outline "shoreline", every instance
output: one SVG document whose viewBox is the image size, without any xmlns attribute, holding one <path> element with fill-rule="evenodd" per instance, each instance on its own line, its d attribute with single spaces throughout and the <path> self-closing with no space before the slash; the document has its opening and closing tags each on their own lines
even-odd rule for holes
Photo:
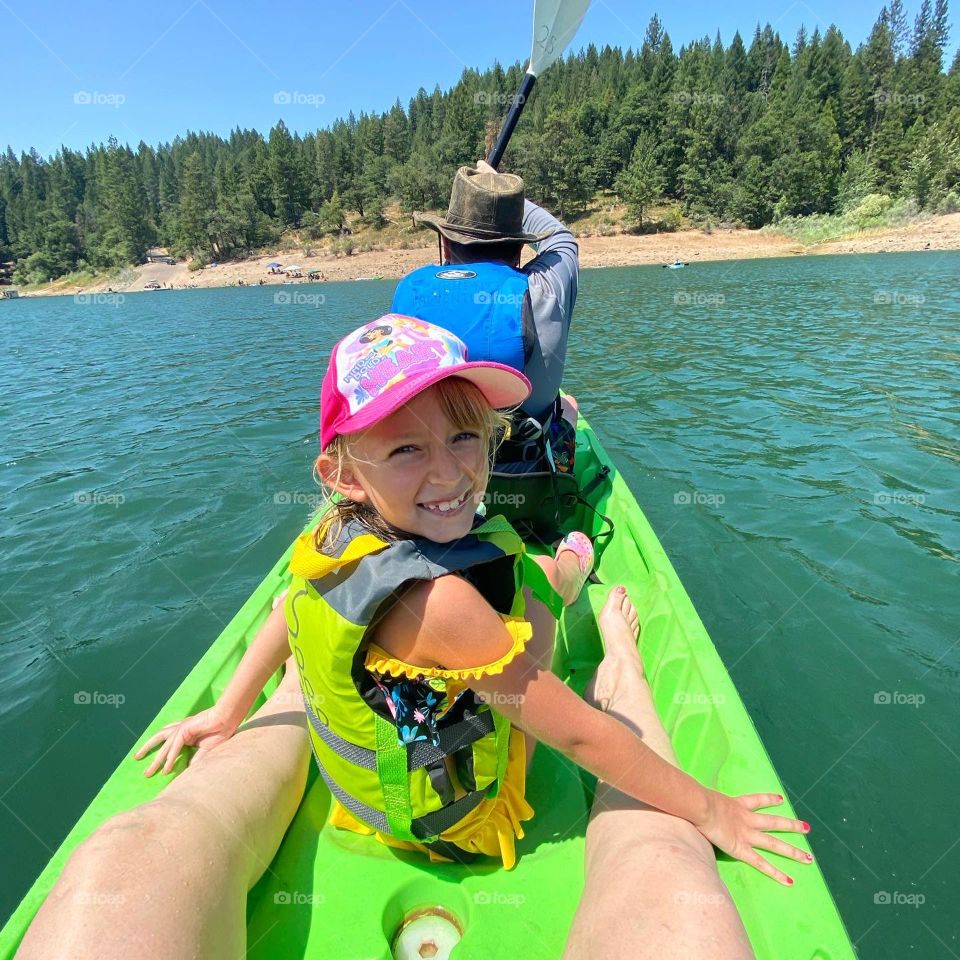
<svg viewBox="0 0 960 960">
<path fill-rule="evenodd" d="M 677 259 L 691 263 L 777 257 L 928 251 L 960 250 L 960 212 L 933 217 L 897 227 L 872 230 L 807 245 L 793 238 L 765 230 L 715 229 L 709 233 L 697 229 L 652 234 L 578 235 L 582 269 L 625 266 L 662 265 Z M 175 289 L 236 286 L 241 279 L 244 286 L 284 285 L 287 277 L 269 273 L 267 265 L 273 260 L 301 265 L 304 278 L 292 282 L 310 287 L 323 285 L 306 280 L 308 270 L 321 270 L 327 281 L 348 281 L 369 278 L 397 279 L 416 268 L 436 262 L 437 248 L 433 234 L 425 231 L 423 245 L 413 248 L 391 247 L 338 257 L 326 252 L 309 256 L 298 250 L 282 250 L 243 260 L 226 261 L 191 273 L 183 261 L 174 265 L 146 264 L 126 269 L 124 278 L 96 279 L 84 284 L 56 281 L 41 289 L 20 290 L 20 297 L 75 295 L 85 293 L 124 293 L 142 291 L 151 280 Z"/>
</svg>

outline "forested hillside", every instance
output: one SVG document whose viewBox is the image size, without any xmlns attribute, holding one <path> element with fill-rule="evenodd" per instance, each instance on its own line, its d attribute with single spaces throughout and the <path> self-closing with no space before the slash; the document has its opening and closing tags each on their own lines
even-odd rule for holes
<svg viewBox="0 0 960 960">
<path fill-rule="evenodd" d="M 911 24 L 900 0 L 883 9 L 870 35 L 855 51 L 838 30 L 799 34 L 790 46 L 769 27 L 758 28 L 748 44 L 737 33 L 728 46 L 707 37 L 677 51 L 655 16 L 640 51 L 589 47 L 550 68 L 538 84 L 502 166 L 523 173 L 530 195 L 566 217 L 573 216 L 603 190 L 623 200 L 637 221 L 655 201 L 676 200 L 686 215 L 758 227 L 783 217 L 849 210 L 870 194 L 911 199 L 919 210 L 960 210 L 960 55 L 945 72 L 944 53 L 949 39 L 947 0 L 924 0 Z M 161 243 L 180 256 L 227 257 L 275 242 L 283 231 L 297 227 L 309 238 L 340 234 L 359 217 L 367 226 L 381 224 L 386 203 L 398 201 L 405 210 L 444 207 L 454 169 L 482 155 L 487 134 L 498 127 L 523 74 L 521 65 L 466 72 L 450 91 L 419 91 L 406 108 L 398 101 L 387 113 L 352 115 L 314 133 L 293 136 L 281 120 L 267 135 L 237 128 L 228 138 L 195 132 L 155 147 L 142 142 L 135 148 L 111 140 L 82 152 L 65 147 L 50 159 L 33 153 L 0 155 L 0 267 L 20 282 L 40 282 L 83 267 L 106 267 L 139 262 L 148 248 Z"/>
</svg>

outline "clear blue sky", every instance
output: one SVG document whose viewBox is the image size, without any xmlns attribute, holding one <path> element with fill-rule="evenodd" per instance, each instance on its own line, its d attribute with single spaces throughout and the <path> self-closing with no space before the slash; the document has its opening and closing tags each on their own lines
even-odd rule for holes
<svg viewBox="0 0 960 960">
<path fill-rule="evenodd" d="M 114 135 L 122 142 L 161 142 L 192 129 L 227 134 L 235 125 L 267 132 L 281 116 L 291 129 L 303 132 L 322 127 L 351 110 L 384 110 L 398 97 L 405 103 L 419 88 L 450 87 L 466 66 L 485 68 L 498 59 L 505 65 L 529 56 L 532 0 L 491 0 L 471 4 L 420 0 L 326 0 L 261 3 L 198 0 L 68 3 L 63 0 L 0 0 L 0 61 L 3 65 L 4 94 L 0 108 L 0 150 L 10 144 L 16 152 L 34 147 L 45 157 L 63 144 L 77 149 Z M 571 47 L 592 43 L 639 47 L 651 13 L 658 12 L 676 47 L 719 29 L 725 44 L 738 28 L 748 44 L 757 22 L 769 22 L 791 43 L 800 24 L 823 31 L 834 21 L 854 48 L 866 38 L 883 0 L 856 0 L 843 4 L 814 0 L 732 0 L 723 4 L 692 2 L 654 5 L 632 0 L 595 0 Z M 907 2 L 912 17 L 920 1 Z"/>
</svg>

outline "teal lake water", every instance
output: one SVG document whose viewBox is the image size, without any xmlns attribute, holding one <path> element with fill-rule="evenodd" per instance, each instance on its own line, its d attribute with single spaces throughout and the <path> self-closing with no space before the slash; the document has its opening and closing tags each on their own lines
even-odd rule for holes
<svg viewBox="0 0 960 960">
<path fill-rule="evenodd" d="M 812 844 L 862 957 L 934 959 L 960 955 L 960 845 L 955 828 L 960 782 L 960 565 L 960 253 L 928 253 L 715 263 L 672 272 L 653 267 L 584 271 L 569 356 L 567 384 L 623 472 L 676 566 L 728 668 L 801 816 L 813 823 Z M 281 288 L 291 302 L 275 303 L 278 287 L 141 293 L 80 304 L 67 297 L 0 303 L 0 558 L 0 842 L 4 863 L 0 916 L 5 919 L 115 765 L 303 524 L 310 510 L 320 376 L 333 341 L 349 329 L 386 311 L 394 284 L 373 281 Z"/>
</svg>

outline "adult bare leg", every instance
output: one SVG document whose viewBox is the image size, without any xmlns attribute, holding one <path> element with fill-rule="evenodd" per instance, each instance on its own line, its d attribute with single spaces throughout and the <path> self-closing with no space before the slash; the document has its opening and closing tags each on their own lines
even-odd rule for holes
<svg viewBox="0 0 960 960">
<path fill-rule="evenodd" d="M 26 935 L 17 956 L 18 960 L 115 960 L 127 960 L 131 956 L 149 956 L 155 960 L 184 960 L 197 957 L 230 960 L 246 955 L 246 895 L 271 862 L 302 797 L 307 778 L 310 750 L 296 670 L 291 658 L 281 685 L 258 712 L 229 740 L 178 776 L 156 799 L 110 819 L 76 849 Z"/>
<path fill-rule="evenodd" d="M 736 908 L 718 873 L 712 846 L 690 823 L 636 801 L 600 781 L 597 789 L 586 838 L 586 883 L 564 956 L 566 960 L 589 960 L 600 956 L 612 960 L 679 960 L 697 956 L 698 960 L 746 960 L 755 957 Z M 631 727 L 658 754 L 676 766 L 677 761 L 668 736 L 657 715 L 636 645 L 638 632 L 637 615 L 625 592 L 618 588 L 612 592 L 598 620 L 607 651 L 587 692 L 587 698 Z"/>
</svg>

